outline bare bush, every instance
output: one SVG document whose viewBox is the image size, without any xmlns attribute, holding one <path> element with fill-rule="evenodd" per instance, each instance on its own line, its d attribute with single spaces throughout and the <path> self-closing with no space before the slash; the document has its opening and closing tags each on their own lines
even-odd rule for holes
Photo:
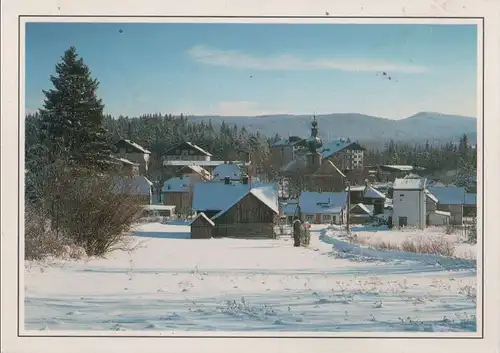
<svg viewBox="0 0 500 353">
<path fill-rule="evenodd" d="M 34 207 L 38 208 L 40 213 L 46 215 L 51 224 L 51 232 L 43 234 L 44 243 L 50 240 L 50 234 L 55 234 L 56 239 L 62 238 L 69 239 L 71 243 L 82 248 L 88 256 L 102 256 L 115 249 L 127 249 L 126 238 L 127 232 L 140 216 L 143 210 L 142 201 L 133 190 L 131 179 L 126 176 L 113 173 L 99 174 L 89 170 L 61 166 L 52 169 L 48 179 L 44 179 L 43 187 L 38 193 L 39 197 Z M 69 253 L 70 257 L 77 256 L 78 251 Z"/>
<path fill-rule="evenodd" d="M 25 260 L 40 260 L 48 256 L 61 257 L 67 256 L 71 258 L 80 257 L 85 255 L 85 253 L 78 253 L 75 247 L 67 237 L 64 237 L 51 229 L 46 217 L 38 210 L 32 208 L 28 208 L 25 213 L 25 238 L 24 236 L 25 256 Z"/>
</svg>

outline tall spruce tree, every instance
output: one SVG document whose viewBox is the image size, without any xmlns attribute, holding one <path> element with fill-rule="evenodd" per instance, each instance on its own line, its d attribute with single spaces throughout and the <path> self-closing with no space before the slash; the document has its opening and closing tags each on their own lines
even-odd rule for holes
<svg viewBox="0 0 500 353">
<path fill-rule="evenodd" d="M 51 162 L 61 158 L 82 167 L 91 168 L 106 169 L 110 164 L 111 145 L 109 136 L 104 127 L 105 117 L 103 113 L 104 106 L 101 99 L 97 98 L 97 90 L 99 86 L 97 79 L 92 78 L 90 69 L 78 55 L 75 47 L 70 47 L 64 54 L 61 59 L 56 65 L 56 75 L 52 75 L 50 79 L 54 88 L 43 92 L 45 96 L 45 101 L 43 107 L 40 111 L 42 128 L 44 132 L 44 143 L 48 148 Z"/>
</svg>

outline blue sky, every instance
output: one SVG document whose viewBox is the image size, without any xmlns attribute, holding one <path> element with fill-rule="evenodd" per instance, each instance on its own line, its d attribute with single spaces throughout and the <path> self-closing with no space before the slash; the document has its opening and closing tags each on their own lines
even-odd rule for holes
<svg viewBox="0 0 500 353">
<path fill-rule="evenodd" d="M 154 23 L 27 23 L 26 28 L 26 109 L 29 113 L 40 107 L 44 98 L 42 90 L 52 88 L 48 77 L 54 73 L 55 64 L 68 47 L 75 46 L 100 83 L 99 95 L 105 103 L 107 114 L 134 116 L 153 112 L 216 115 L 307 114 L 354 112 L 395 119 L 403 118 L 421 111 L 428 111 L 472 116 L 476 115 L 477 57 L 477 30 L 475 25 L 381 24 L 290 24 Z"/>
</svg>

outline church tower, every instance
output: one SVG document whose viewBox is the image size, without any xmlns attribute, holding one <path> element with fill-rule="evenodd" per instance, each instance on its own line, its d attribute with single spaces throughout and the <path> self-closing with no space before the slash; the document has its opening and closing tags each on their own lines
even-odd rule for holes
<svg viewBox="0 0 500 353">
<path fill-rule="evenodd" d="M 318 123 L 315 116 L 313 116 L 313 120 L 311 123 L 311 136 L 307 139 L 307 143 L 309 151 L 308 156 L 307 154 L 308 166 L 311 167 L 318 168 L 322 162 L 322 155 L 318 151 L 322 146 L 322 141 L 318 134 Z"/>
</svg>

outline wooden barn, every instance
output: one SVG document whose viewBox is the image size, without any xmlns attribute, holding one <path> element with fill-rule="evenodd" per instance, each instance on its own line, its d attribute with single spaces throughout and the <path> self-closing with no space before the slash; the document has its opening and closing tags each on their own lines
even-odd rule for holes
<svg viewBox="0 0 500 353">
<path fill-rule="evenodd" d="M 191 230 L 191 239 L 209 239 L 213 237 L 214 233 L 214 229 L 215 223 L 211 220 L 202 212 L 197 215 L 195 219 L 191 222 L 190 226 Z"/>
<path fill-rule="evenodd" d="M 242 183 L 236 183 L 226 180 L 222 182 L 199 183 L 195 185 L 193 199 L 193 209 L 208 216 L 215 223 L 213 237 L 270 238 L 275 237 L 274 228 L 279 213 L 277 187 L 273 184 L 251 184 L 246 181 Z"/>
</svg>

